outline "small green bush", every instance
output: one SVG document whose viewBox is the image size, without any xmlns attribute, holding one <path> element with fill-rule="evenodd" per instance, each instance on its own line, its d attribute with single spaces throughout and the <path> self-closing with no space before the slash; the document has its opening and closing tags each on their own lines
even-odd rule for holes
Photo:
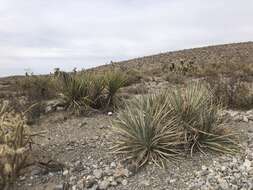
<svg viewBox="0 0 253 190">
<path fill-rule="evenodd" d="M 176 121 L 173 117 L 169 117 L 172 113 L 168 110 L 159 97 L 160 96 L 153 95 L 135 99 L 127 105 L 125 110 L 121 111 L 118 116 L 113 125 L 116 133 L 119 139 L 115 140 L 116 145 L 113 148 L 114 152 L 118 154 L 124 154 L 128 160 L 133 158 L 139 168 L 149 161 L 153 162 L 159 166 L 165 166 L 165 161 L 177 159 L 180 152 L 179 148 L 177 146 L 181 144 L 180 139 L 180 134 L 177 129 L 177 125 Z"/>
<path fill-rule="evenodd" d="M 120 112 L 113 125 L 116 132 L 115 148 L 113 147 L 115 153 L 123 154 L 128 159 L 134 159 L 139 168 L 149 161 L 152 161 L 158 165 L 164 167 L 166 161 L 173 160 L 188 153 L 192 154 L 197 151 L 205 153 L 208 149 L 219 153 L 227 153 L 232 154 L 237 152 L 240 147 L 236 144 L 235 135 L 228 128 L 222 127 L 218 113 L 220 106 L 214 103 L 212 95 L 206 87 L 198 83 L 196 84 L 191 84 L 185 88 L 178 88 L 166 91 L 159 94 L 147 96 L 142 96 L 127 104 L 126 109 Z"/>
<path fill-rule="evenodd" d="M 32 75 L 28 75 L 23 78 L 17 81 L 16 82 L 17 90 L 23 94 L 31 101 L 36 101 L 49 99 L 55 97 L 57 93 L 54 81 L 50 76 L 40 76 Z"/>
<path fill-rule="evenodd" d="M 107 99 L 107 103 L 110 107 L 111 106 L 115 103 L 116 95 L 116 94 L 120 88 L 124 87 L 126 84 L 127 78 L 125 74 L 121 72 L 117 71 L 111 71 L 106 74 L 106 81 Z"/>
<path fill-rule="evenodd" d="M 114 72 L 108 72 L 104 75 L 92 73 L 85 72 L 73 74 L 63 73 L 59 74 L 59 81 L 61 88 L 60 90 L 61 94 L 61 98 L 67 109 L 71 110 L 78 114 L 79 114 L 90 109 L 105 109 L 109 107 L 114 105 L 116 100 L 116 95 L 119 89 L 125 85 L 126 78 L 124 74 L 120 72 L 112 71 Z"/>
<path fill-rule="evenodd" d="M 178 88 L 169 93 L 168 99 L 169 103 L 169 107 L 173 110 L 174 115 L 177 119 L 180 128 L 184 131 L 185 135 L 185 140 L 190 149 L 191 155 L 192 155 L 194 151 L 200 151 L 204 153 L 205 149 L 210 149 L 218 152 L 225 153 L 235 153 L 238 147 L 233 139 L 235 134 L 224 134 L 222 133 L 228 130 L 221 127 L 220 122 L 220 118 L 218 112 L 222 107 L 214 103 L 212 94 L 205 86 L 199 83 L 189 84 L 186 88 Z"/>
<path fill-rule="evenodd" d="M 223 104 L 225 107 L 233 109 L 249 109 L 253 108 L 253 92 L 248 82 L 243 80 L 243 78 L 239 77 L 236 76 L 227 78 L 223 76 L 219 76 L 217 77 L 207 77 L 205 81 L 206 81 L 209 88 L 213 89 L 213 92 L 214 100 Z"/>
</svg>

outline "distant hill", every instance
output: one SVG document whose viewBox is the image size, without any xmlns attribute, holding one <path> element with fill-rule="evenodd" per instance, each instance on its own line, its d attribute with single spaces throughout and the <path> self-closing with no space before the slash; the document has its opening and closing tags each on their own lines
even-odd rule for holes
<svg viewBox="0 0 253 190">
<path fill-rule="evenodd" d="M 215 64 L 231 63 L 231 62 L 240 64 L 241 63 L 246 63 L 253 64 L 253 42 L 244 42 L 242 43 L 238 43 L 219 45 L 202 47 L 198 48 L 189 49 L 158 54 L 149 56 L 142 57 L 124 61 L 118 62 L 114 62 L 113 65 L 115 66 L 135 68 L 143 71 L 154 68 L 160 67 L 165 64 L 174 63 L 178 63 L 182 60 L 186 62 L 191 61 L 197 64 L 204 64 L 217 63 Z M 110 65 L 105 65 L 97 67 L 96 69 L 106 69 L 112 66 L 112 64 L 108 64 Z"/>
</svg>

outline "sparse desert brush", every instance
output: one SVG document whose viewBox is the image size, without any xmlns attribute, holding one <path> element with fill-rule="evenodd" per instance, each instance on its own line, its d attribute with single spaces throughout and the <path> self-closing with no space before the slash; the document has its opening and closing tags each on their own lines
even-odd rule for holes
<svg viewBox="0 0 253 190">
<path fill-rule="evenodd" d="M 113 125 L 116 132 L 115 147 L 112 148 L 116 153 L 123 154 L 125 158 L 134 160 L 139 167 L 151 160 L 159 166 L 164 166 L 165 161 L 173 160 L 183 155 L 191 154 L 198 152 L 206 153 L 208 149 L 220 153 L 227 153 L 232 154 L 237 152 L 240 149 L 236 142 L 236 136 L 230 129 L 220 125 L 221 121 L 218 112 L 221 107 L 213 102 L 212 94 L 205 86 L 198 83 L 188 85 L 184 88 L 180 88 L 170 89 L 158 94 L 145 96 L 135 99 L 127 104 L 125 109 L 120 112 Z"/>
<path fill-rule="evenodd" d="M 251 109 L 253 106 L 253 90 L 249 83 L 248 82 L 243 79 L 245 78 L 235 76 L 229 77 L 221 76 L 215 77 L 207 77 L 205 80 L 209 88 L 213 89 L 213 96 L 215 101 L 217 102 L 221 102 L 225 107 L 235 109 L 233 108 L 242 109 Z"/>
<path fill-rule="evenodd" d="M 73 111 L 78 114 L 89 109 L 103 109 L 114 105 L 117 93 L 119 89 L 125 85 L 126 78 L 124 74 L 120 72 L 116 71 L 111 71 L 102 75 L 98 73 L 87 72 L 83 72 L 74 74 L 70 74 L 62 72 L 58 78 L 61 93 L 60 96 L 63 102 L 66 106 L 66 109 Z"/>
<path fill-rule="evenodd" d="M 32 101 L 36 100 L 42 100 L 51 98 L 55 96 L 57 92 L 56 91 L 54 80 L 49 76 L 40 76 L 32 75 L 28 75 L 23 78 L 19 80 L 16 82 L 17 90 L 24 94 L 24 95 L 28 97 L 28 99 Z"/>
<path fill-rule="evenodd" d="M 231 133 L 222 133 L 230 130 L 226 130 L 220 125 L 220 118 L 218 112 L 222 106 L 215 104 L 213 97 L 208 88 L 203 85 L 199 83 L 193 83 L 184 88 L 178 88 L 168 93 L 169 108 L 173 111 L 174 115 L 177 119 L 178 126 L 184 130 L 184 137 L 186 141 L 192 155 L 194 151 L 199 151 L 203 153 L 208 149 L 221 153 L 234 153 L 238 151 L 238 147 L 235 141 L 235 134 Z"/>
<path fill-rule="evenodd" d="M 142 78 L 143 78 L 142 73 L 139 71 L 135 69 L 128 69 L 125 74 L 126 74 L 127 78 L 126 83 L 127 86 L 138 83 L 140 83 Z"/>
<path fill-rule="evenodd" d="M 182 144 L 180 136 L 183 135 L 178 130 L 176 121 L 174 117 L 171 117 L 172 112 L 168 108 L 162 99 L 159 96 L 153 95 L 137 98 L 130 102 L 126 105 L 126 109 L 120 112 L 117 118 L 113 124 L 115 131 L 116 135 L 118 138 L 115 142 L 116 145 L 113 148 L 114 152 L 118 154 L 123 154 L 125 159 L 133 159 L 136 163 L 139 168 L 149 161 L 151 161 L 160 166 L 164 167 L 166 161 L 176 160 L 180 154 L 180 150 L 178 146 Z"/>
<path fill-rule="evenodd" d="M 61 87 L 60 92 L 61 92 L 60 96 L 67 109 L 80 113 L 83 109 L 87 109 L 90 105 L 91 104 L 90 95 L 91 82 L 89 76 L 90 75 L 84 74 L 72 75 L 67 73 L 63 73 L 60 77 L 60 81 Z"/>
<path fill-rule="evenodd" d="M 180 74 L 173 72 L 168 72 L 165 77 L 164 79 L 170 83 L 175 84 L 184 84 L 184 83 L 186 79 L 186 77 L 181 74 Z"/>
<path fill-rule="evenodd" d="M 28 157 L 31 150 L 32 138 L 33 137 L 25 123 L 24 115 L 15 113 L 11 111 L 6 111 L 6 105 L 2 105 L 0 112 L 0 185 L 1 189 L 11 189 L 11 184 L 14 183 L 20 172 L 26 166 L 26 162 Z"/>
<path fill-rule="evenodd" d="M 110 71 L 108 72 L 107 72 L 105 77 L 106 82 L 107 98 L 107 105 L 111 106 L 115 104 L 116 99 L 116 95 L 120 88 L 124 87 L 125 86 L 127 81 L 127 77 L 123 72 L 117 71 Z"/>
</svg>

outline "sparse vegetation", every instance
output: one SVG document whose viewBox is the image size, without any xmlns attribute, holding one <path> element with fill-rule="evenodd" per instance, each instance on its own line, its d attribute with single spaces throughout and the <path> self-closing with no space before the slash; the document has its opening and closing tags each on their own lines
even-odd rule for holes
<svg viewBox="0 0 253 190">
<path fill-rule="evenodd" d="M 208 85 L 212 90 L 213 88 L 213 93 L 215 101 L 218 102 L 222 103 L 225 107 L 235 109 L 235 108 L 242 109 L 251 109 L 253 106 L 253 91 L 252 87 L 248 82 L 243 80 L 243 78 L 235 76 L 230 76 L 232 77 L 227 78 L 223 76 L 218 76 L 216 77 L 210 77 L 206 78 L 206 81 Z"/>
<path fill-rule="evenodd" d="M 22 94 L 24 94 L 29 100 L 30 101 L 38 101 L 48 99 L 55 97 L 57 93 L 54 81 L 51 76 L 40 76 L 32 75 L 28 75 L 24 77 L 26 78 L 19 79 L 16 83 L 17 90 Z"/>
<path fill-rule="evenodd" d="M 214 103 L 213 96 L 205 86 L 199 83 L 193 83 L 184 88 L 179 88 L 174 90 L 169 93 L 168 99 L 169 103 L 169 107 L 173 110 L 174 115 L 177 119 L 180 128 L 184 131 L 184 135 L 185 141 L 189 147 L 192 156 L 194 151 L 199 151 L 204 153 L 206 149 L 211 149 L 211 150 L 223 153 L 235 153 L 237 150 L 236 142 L 234 140 L 234 134 L 229 132 L 230 130 L 225 129 L 220 125 L 220 118 L 218 112 L 221 107 Z"/>
<path fill-rule="evenodd" d="M 125 74 L 121 72 L 113 71 L 106 73 L 106 80 L 107 98 L 107 105 L 112 106 L 115 102 L 116 96 L 115 96 L 119 89 L 126 85 L 127 78 Z"/>
<path fill-rule="evenodd" d="M 121 154 L 125 155 L 127 159 L 133 159 L 136 163 L 139 168 L 149 161 L 153 161 L 155 163 L 160 166 L 165 166 L 165 161 L 171 160 L 175 160 L 180 153 L 180 151 L 177 146 L 181 144 L 180 139 L 180 133 L 178 133 L 177 124 L 174 118 L 170 117 L 172 113 L 167 108 L 160 100 L 158 95 L 150 95 L 150 96 L 139 98 L 141 99 L 136 99 L 126 106 L 126 109 L 120 112 L 118 117 L 114 123 L 115 131 L 119 137 L 116 141 L 116 145 L 117 146 L 113 147 L 115 153 Z"/>
<path fill-rule="evenodd" d="M 186 87 L 185 89 L 177 89 L 156 95 L 144 97 L 135 100 L 127 105 L 126 109 L 119 113 L 114 125 L 117 133 L 119 137 L 116 141 L 115 152 L 125 154 L 130 159 L 134 159 L 139 167 L 143 165 L 148 161 L 152 161 L 160 166 L 164 166 L 164 161 L 172 160 L 178 155 L 189 152 L 192 154 L 196 151 L 204 153 L 208 149 L 221 153 L 235 153 L 238 149 L 232 133 L 220 125 L 218 111 L 220 107 L 214 104 L 212 97 L 207 88 L 199 84 L 195 84 Z"/>
<path fill-rule="evenodd" d="M 63 102 L 66 106 L 66 108 L 74 111 L 79 114 L 86 110 L 90 108 L 97 109 L 102 109 L 106 108 L 115 104 L 116 94 L 120 88 L 122 88 L 125 84 L 126 79 L 125 75 L 120 72 L 113 71 L 107 73 L 103 76 L 99 74 L 88 73 L 84 72 L 77 74 L 72 75 L 67 73 L 63 73 L 59 78 L 59 82 L 61 83 L 62 88 L 60 89 L 61 95 Z"/>
<path fill-rule="evenodd" d="M 21 170 L 25 168 L 27 163 L 26 162 L 29 156 L 31 150 L 32 138 L 33 137 L 25 123 L 24 115 L 15 113 L 12 111 L 6 111 L 7 108 L 5 104 L 2 104 L 0 112 L 0 188 L 8 190 L 13 188 L 10 186 L 14 183 L 16 179 L 19 175 Z"/>
</svg>

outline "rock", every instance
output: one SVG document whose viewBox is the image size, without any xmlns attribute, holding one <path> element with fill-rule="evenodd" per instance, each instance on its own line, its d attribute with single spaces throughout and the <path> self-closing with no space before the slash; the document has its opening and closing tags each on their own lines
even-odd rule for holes
<svg viewBox="0 0 253 190">
<path fill-rule="evenodd" d="M 233 117 L 233 120 L 238 122 L 243 121 L 243 117 L 240 115 L 236 115 L 237 116 Z"/>
<path fill-rule="evenodd" d="M 123 180 L 122 180 L 121 184 L 122 182 L 122 185 L 126 186 L 128 183 L 129 182 L 125 179 Z"/>
<path fill-rule="evenodd" d="M 100 169 L 96 169 L 93 171 L 93 175 L 98 179 L 100 179 L 102 177 L 103 173 L 104 172 Z"/>
<path fill-rule="evenodd" d="M 246 158 L 242 166 L 247 170 L 245 171 L 249 171 L 251 168 L 251 161 L 247 159 Z"/>
<path fill-rule="evenodd" d="M 130 174 L 128 170 L 129 169 L 123 168 L 123 166 L 120 166 L 115 169 L 114 177 L 129 177 L 129 173 Z"/>
<path fill-rule="evenodd" d="M 244 116 L 243 117 L 243 121 L 248 123 L 249 121 L 248 117 Z"/>
<path fill-rule="evenodd" d="M 148 180 L 144 180 L 140 182 L 141 185 L 148 186 L 150 185 L 150 181 Z"/>
<path fill-rule="evenodd" d="M 62 184 L 58 184 L 60 185 L 55 185 L 53 188 L 53 190 L 64 190 L 64 185 Z"/>
<path fill-rule="evenodd" d="M 47 106 L 45 108 L 45 113 L 49 113 L 49 112 L 53 111 L 53 109 L 51 105 Z"/>
<path fill-rule="evenodd" d="M 64 176 L 68 175 L 69 171 L 68 170 L 64 170 L 63 172 L 63 176 Z"/>
<path fill-rule="evenodd" d="M 110 167 L 112 168 L 116 168 L 116 163 L 115 162 L 111 162 Z"/>
<path fill-rule="evenodd" d="M 109 187 L 110 183 L 108 180 L 102 180 L 104 181 L 100 182 L 98 186 L 100 190 L 105 190 Z"/>
<path fill-rule="evenodd" d="M 218 179 L 219 185 L 219 186 L 222 190 L 226 190 L 230 187 L 229 186 L 226 180 L 222 179 Z"/>
<path fill-rule="evenodd" d="M 111 116 L 113 113 L 112 112 L 108 112 L 108 116 Z"/>
<path fill-rule="evenodd" d="M 96 180 L 94 176 L 87 176 L 87 177 L 85 181 L 85 187 L 87 188 L 91 188 L 96 184 Z"/>
</svg>

